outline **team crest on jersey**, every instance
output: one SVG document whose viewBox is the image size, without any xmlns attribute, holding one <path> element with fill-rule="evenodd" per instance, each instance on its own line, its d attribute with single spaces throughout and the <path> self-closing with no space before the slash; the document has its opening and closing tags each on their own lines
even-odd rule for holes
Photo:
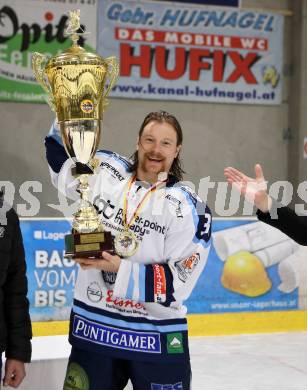
<svg viewBox="0 0 307 390">
<path fill-rule="evenodd" d="M 190 256 L 191 257 L 176 262 L 175 265 L 176 271 L 177 269 L 179 279 L 183 282 L 185 282 L 192 273 L 196 266 L 199 262 L 200 261 L 200 257 L 199 253 L 195 253 Z"/>
</svg>

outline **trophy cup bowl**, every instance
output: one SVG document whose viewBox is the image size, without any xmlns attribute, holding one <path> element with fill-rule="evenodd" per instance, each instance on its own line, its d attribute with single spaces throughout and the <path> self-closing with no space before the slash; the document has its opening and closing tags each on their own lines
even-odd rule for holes
<svg viewBox="0 0 307 390">
<path fill-rule="evenodd" d="M 90 190 L 88 181 L 89 177 L 97 167 L 97 161 L 94 157 L 99 144 L 104 110 L 108 103 L 107 97 L 118 77 L 118 63 L 114 57 L 104 58 L 95 53 L 88 52 L 77 44 L 79 37 L 80 24 L 79 20 L 80 10 L 70 12 L 70 18 L 66 33 L 73 40 L 73 45 L 62 53 L 49 59 L 40 53 L 34 53 L 32 60 L 32 65 L 36 78 L 48 95 L 48 102 L 52 109 L 56 112 L 64 147 L 68 155 L 75 163 L 72 173 L 79 180 L 78 191 L 81 197 L 79 209 L 73 216 L 72 233 L 65 237 L 65 255 L 72 258 L 81 257 L 100 257 L 103 250 L 114 252 L 113 237 L 110 232 L 104 231 L 99 217 L 94 207 L 89 200 L 89 194 Z M 107 87 L 106 80 L 110 80 Z"/>
</svg>

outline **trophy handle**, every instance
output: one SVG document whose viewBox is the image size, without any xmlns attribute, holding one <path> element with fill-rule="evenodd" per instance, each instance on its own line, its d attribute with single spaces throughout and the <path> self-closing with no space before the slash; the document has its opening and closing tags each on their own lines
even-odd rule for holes
<svg viewBox="0 0 307 390">
<path fill-rule="evenodd" d="M 103 96 L 105 98 L 107 97 L 117 80 L 119 72 L 119 66 L 116 57 L 114 57 L 113 56 L 105 59 L 105 60 L 108 65 L 107 76 L 110 79 L 109 84 Z M 111 66 L 111 70 L 110 68 Z"/>
<path fill-rule="evenodd" d="M 37 80 L 47 94 L 47 102 L 53 111 L 56 111 L 52 91 L 50 86 L 46 79 L 44 72 L 44 70 L 45 64 L 48 59 L 48 56 L 35 52 L 32 57 L 32 67 Z"/>
</svg>

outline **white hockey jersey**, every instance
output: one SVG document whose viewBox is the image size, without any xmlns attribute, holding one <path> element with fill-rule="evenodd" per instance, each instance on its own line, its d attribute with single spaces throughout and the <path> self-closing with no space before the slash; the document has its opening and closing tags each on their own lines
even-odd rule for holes
<svg viewBox="0 0 307 390">
<path fill-rule="evenodd" d="M 209 208 L 187 187 L 170 179 L 164 186 L 158 188 L 144 205 L 130 229 L 134 232 L 139 241 L 138 251 L 131 257 L 122 259 L 118 274 L 94 270 L 79 270 L 75 289 L 70 326 L 70 343 L 78 347 L 121 358 L 154 361 L 162 358 L 174 362 L 189 358 L 187 334 L 186 308 L 182 302 L 188 298 L 205 266 L 211 244 L 211 216 Z M 105 230 L 110 232 L 115 236 L 123 230 L 123 210 L 124 194 L 129 180 L 134 173 L 130 171 L 131 164 L 129 160 L 111 152 L 100 151 L 96 154 L 100 161 L 99 172 L 91 176 L 90 181 L 93 202 L 100 216 Z M 57 128 L 53 125 L 50 133 L 45 142 L 48 161 L 53 184 L 70 199 L 79 199 L 76 189 L 76 182 L 71 175 L 72 162 L 68 159 L 57 133 Z M 131 187 L 128 200 L 128 221 L 148 189 L 148 184 L 136 181 Z"/>
</svg>

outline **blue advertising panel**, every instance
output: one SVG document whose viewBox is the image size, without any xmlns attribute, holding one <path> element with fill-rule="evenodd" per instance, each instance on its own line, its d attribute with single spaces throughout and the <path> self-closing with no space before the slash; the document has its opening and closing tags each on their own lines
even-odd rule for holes
<svg viewBox="0 0 307 390">
<path fill-rule="evenodd" d="M 299 309 L 299 284 L 303 282 L 298 279 L 300 262 L 305 260 L 300 253 L 300 246 L 279 231 L 263 223 L 254 220 L 228 219 L 222 220 L 218 219 L 213 222 L 213 243 L 206 266 L 190 297 L 186 302 L 188 309 L 188 313 L 212 313 L 274 311 Z M 62 320 L 68 319 L 72 302 L 77 273 L 77 268 L 74 262 L 64 257 L 64 236 L 70 232 L 70 224 L 65 220 L 49 220 L 21 220 L 21 226 L 26 254 L 29 289 L 30 312 L 32 320 L 37 321 Z M 181 266 L 188 267 L 183 272 L 193 272 L 193 265 L 190 261 Z"/>
<path fill-rule="evenodd" d="M 49 220 L 21 220 L 21 227 L 24 243 L 27 265 L 28 287 L 28 296 L 30 303 L 30 309 L 31 319 L 34 321 L 67 320 L 69 316 L 73 298 L 74 287 L 77 274 L 77 267 L 73 261 L 64 257 L 64 236 L 70 232 L 70 223 L 64 220 Z"/>
<path fill-rule="evenodd" d="M 303 255 L 299 254 L 299 245 L 278 231 L 261 222 L 236 220 L 218 220 L 214 222 L 213 243 L 205 269 L 198 281 L 188 301 L 188 313 L 215 313 L 273 311 L 298 309 L 299 298 L 298 279 L 299 268 L 298 263 L 305 260 Z M 254 242 L 258 241 L 258 248 L 252 249 L 250 244 L 245 242 L 244 236 L 239 232 L 245 232 L 253 237 Z M 222 245 L 226 245 L 233 240 L 237 240 L 233 251 L 229 248 L 230 254 L 223 253 Z M 229 271 L 228 265 L 234 268 Z M 276 236 L 272 237 L 273 230 Z"/>
</svg>

